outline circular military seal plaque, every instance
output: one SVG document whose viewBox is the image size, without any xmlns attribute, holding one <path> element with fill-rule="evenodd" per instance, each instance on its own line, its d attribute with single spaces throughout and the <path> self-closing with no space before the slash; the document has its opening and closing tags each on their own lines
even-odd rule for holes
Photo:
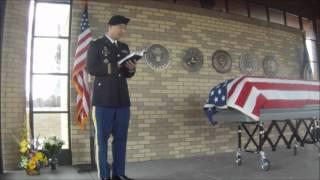
<svg viewBox="0 0 320 180">
<path fill-rule="evenodd" d="M 201 51 L 197 48 L 188 48 L 188 49 L 184 51 L 184 53 L 182 57 L 182 61 L 181 62 L 183 67 L 187 70 L 191 72 L 193 72 L 197 71 L 202 67 L 203 63 L 203 55 Z"/>
<path fill-rule="evenodd" d="M 169 53 L 167 49 L 161 45 L 157 44 L 153 44 L 155 45 L 151 45 L 146 51 L 145 60 L 148 66 L 151 68 L 155 70 L 160 70 L 165 69 L 168 67 L 169 63 Z"/>
<path fill-rule="evenodd" d="M 240 71 L 242 74 L 246 74 L 248 75 L 253 73 L 257 70 L 258 66 L 257 65 L 257 61 L 254 55 L 252 54 L 247 53 L 240 56 L 239 67 L 240 65 Z"/>
<path fill-rule="evenodd" d="M 217 51 L 213 53 L 212 58 L 212 65 L 215 70 L 219 73 L 226 73 L 230 71 L 231 70 L 232 62 L 231 56 L 226 51 L 222 50 L 217 50 Z"/>
<path fill-rule="evenodd" d="M 269 76 L 275 76 L 277 74 L 278 70 L 278 64 L 274 57 L 275 56 L 266 56 L 263 61 L 263 65 L 264 73 Z"/>
</svg>

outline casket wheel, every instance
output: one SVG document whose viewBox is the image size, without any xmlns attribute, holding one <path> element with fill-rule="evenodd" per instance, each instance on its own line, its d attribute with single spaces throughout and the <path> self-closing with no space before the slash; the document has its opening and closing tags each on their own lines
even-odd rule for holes
<svg viewBox="0 0 320 180">
<path fill-rule="evenodd" d="M 261 169 L 265 171 L 268 171 L 270 168 L 270 161 L 267 159 L 262 159 L 261 162 Z"/>
<path fill-rule="evenodd" d="M 238 166 L 241 166 L 242 163 L 241 156 L 237 156 L 236 163 Z"/>
<path fill-rule="evenodd" d="M 297 145 L 295 144 L 293 148 L 293 151 L 295 157 L 297 154 Z"/>
</svg>

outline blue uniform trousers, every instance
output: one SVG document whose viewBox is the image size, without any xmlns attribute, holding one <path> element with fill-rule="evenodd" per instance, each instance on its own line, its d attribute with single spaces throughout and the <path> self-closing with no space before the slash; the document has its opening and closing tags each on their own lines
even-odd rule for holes
<svg viewBox="0 0 320 180">
<path fill-rule="evenodd" d="M 129 107 L 113 108 L 109 108 L 94 106 L 92 110 L 93 121 L 95 128 L 95 140 L 96 156 L 96 160 L 98 175 L 102 178 L 110 177 L 110 167 L 108 163 L 107 157 L 108 147 L 108 140 L 111 133 L 113 137 L 112 148 L 113 159 L 112 170 L 112 176 L 120 175 L 118 176 L 125 175 L 126 146 L 127 142 L 128 129 L 130 116 L 130 111 Z"/>
</svg>

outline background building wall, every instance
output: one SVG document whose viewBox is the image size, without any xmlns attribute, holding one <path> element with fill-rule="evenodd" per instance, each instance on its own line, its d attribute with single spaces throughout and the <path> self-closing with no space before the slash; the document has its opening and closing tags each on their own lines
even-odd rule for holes
<svg viewBox="0 0 320 180">
<path fill-rule="evenodd" d="M 257 57 L 258 69 L 253 75 L 264 76 L 262 61 L 266 55 L 274 55 L 279 64 L 277 77 L 300 79 L 303 40 L 300 32 L 292 28 L 242 17 L 178 5 L 155 2 L 127 1 L 112 1 L 108 2 L 96 1 L 89 3 L 89 17 L 92 31 L 95 39 L 104 34 L 108 19 L 115 14 L 121 14 L 131 18 L 128 28 L 129 34 L 123 41 L 127 43 L 132 51 L 139 50 L 152 44 L 161 44 L 169 50 L 170 62 L 168 69 L 161 71 L 155 71 L 149 68 L 143 60 L 139 61 L 136 75 L 128 81 L 132 104 L 132 113 L 130 125 L 127 155 L 127 161 L 141 161 L 157 159 L 179 158 L 192 156 L 234 151 L 236 146 L 236 124 L 226 123 L 220 123 L 214 127 L 209 124 L 203 112 L 202 108 L 207 98 L 209 90 L 215 85 L 227 79 L 234 78 L 241 75 L 239 67 L 239 56 L 251 51 Z M 74 120 L 74 112 L 72 112 L 71 138 L 73 158 L 73 165 L 90 161 L 89 150 L 89 126 L 84 130 L 79 129 Z M 204 56 L 203 67 L 197 72 L 188 72 L 181 66 L 181 58 L 185 48 L 195 47 L 200 49 Z M 220 49 L 228 51 L 233 61 L 231 71 L 224 74 L 217 73 L 212 67 L 211 60 L 212 53 Z M 71 55 L 73 56 L 78 35 L 80 18 L 84 3 L 76 0 L 73 5 L 72 20 L 72 40 Z M 75 110 L 75 92 L 73 88 L 71 99 L 71 109 Z"/>
<path fill-rule="evenodd" d="M 25 82 L 26 64 L 27 30 L 27 18 L 29 1 L 9 1 L 6 2 L 6 8 L 4 20 L 4 27 L 2 47 L 1 82 L 1 123 L 3 164 L 5 170 L 18 168 L 19 154 L 18 142 L 25 116 L 25 110 L 26 106 L 25 99 Z"/>
<path fill-rule="evenodd" d="M 319 41 L 320 35 L 320 17 L 319 18 L 318 17 L 316 21 L 317 27 L 317 39 L 318 37 L 317 46 L 318 58 L 320 62 L 320 39 Z M 320 70 L 320 63 L 318 63 L 318 67 L 319 65 L 318 69 Z M 319 80 L 320 78 L 320 71 L 319 73 Z M 320 13 L 319 11 L 319 17 L 320 15 Z M 320 7 L 319 10 L 320 11 Z"/>
</svg>

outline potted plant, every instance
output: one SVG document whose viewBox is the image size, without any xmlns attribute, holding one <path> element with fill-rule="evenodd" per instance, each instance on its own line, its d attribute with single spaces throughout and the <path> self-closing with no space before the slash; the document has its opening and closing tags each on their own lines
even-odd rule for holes
<svg viewBox="0 0 320 180">
<path fill-rule="evenodd" d="M 46 153 L 49 159 L 49 164 L 52 170 L 54 170 L 56 169 L 57 161 L 58 163 L 57 158 L 58 156 L 61 151 L 62 147 L 64 143 L 64 141 L 60 139 L 55 136 L 51 136 L 53 137 L 45 138 L 45 139 L 43 143 L 43 149 Z"/>
</svg>

